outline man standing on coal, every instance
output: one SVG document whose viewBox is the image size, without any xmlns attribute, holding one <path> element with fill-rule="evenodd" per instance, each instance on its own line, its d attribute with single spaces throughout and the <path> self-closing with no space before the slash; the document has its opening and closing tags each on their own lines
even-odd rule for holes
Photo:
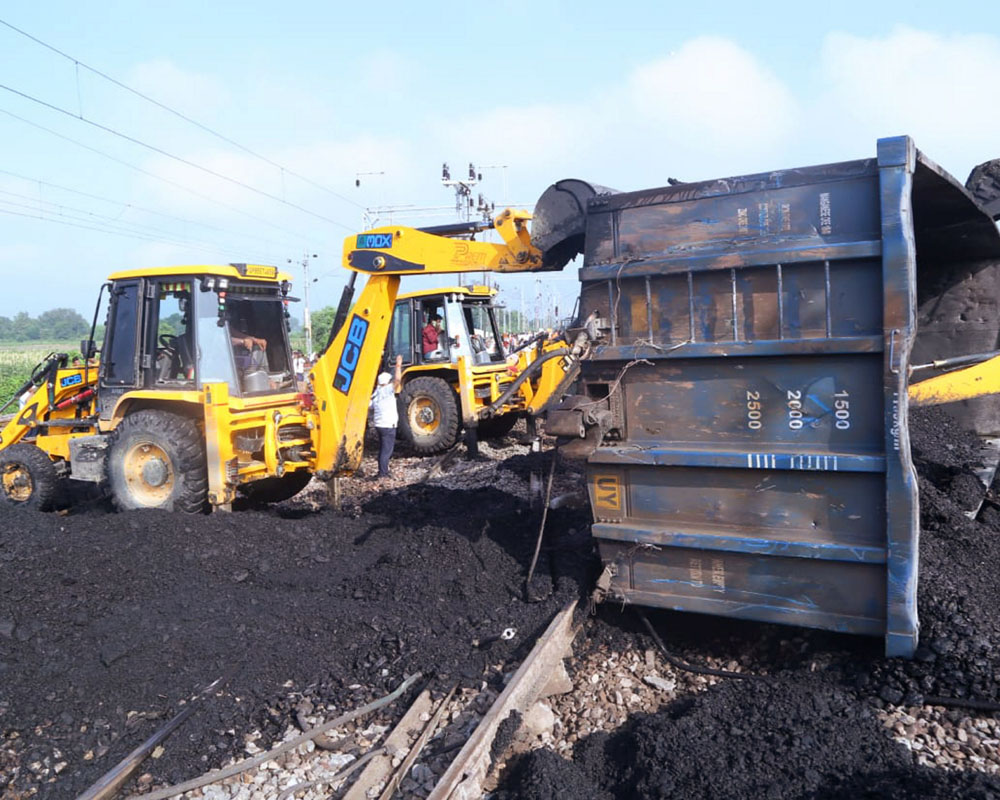
<svg viewBox="0 0 1000 800">
<path fill-rule="evenodd" d="M 378 375 L 376 388 L 371 397 L 371 405 L 373 409 L 373 423 L 378 433 L 380 442 L 377 479 L 392 477 L 389 471 L 389 460 L 393 451 L 396 435 L 396 427 L 398 423 L 398 411 L 396 397 L 401 390 L 402 362 L 402 354 L 396 356 L 394 374 L 383 372 Z"/>
</svg>

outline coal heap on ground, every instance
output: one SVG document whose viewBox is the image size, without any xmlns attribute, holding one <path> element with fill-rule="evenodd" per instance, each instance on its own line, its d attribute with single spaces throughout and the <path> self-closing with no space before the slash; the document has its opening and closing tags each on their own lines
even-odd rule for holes
<svg viewBox="0 0 1000 800">
<path fill-rule="evenodd" d="M 910 750 L 892 740 L 880 724 L 875 710 L 890 703 L 920 704 L 932 696 L 1000 701 L 1000 597 L 995 580 L 1000 570 L 1000 510 L 988 503 L 976 521 L 963 514 L 982 493 L 971 489 L 979 452 L 978 441 L 937 409 L 910 412 L 911 440 L 920 483 L 921 517 L 919 608 L 921 623 L 920 645 L 915 660 L 881 659 L 876 649 L 860 646 L 851 637 L 746 623 L 744 666 L 772 673 L 759 679 L 725 681 L 700 694 L 675 701 L 656 714 L 636 716 L 616 732 L 594 734 L 576 744 L 571 762 L 548 750 L 537 750 L 517 759 L 504 777 L 501 797 L 533 800 L 620 797 L 649 798 L 827 798 L 852 797 L 1000 799 L 1000 779 L 979 773 L 938 770 L 917 766 Z M 740 639 L 731 621 L 698 618 L 705 652 L 733 654 L 733 642 Z M 688 626 L 678 625 L 681 651 L 690 658 L 696 644 Z M 638 637 L 646 648 L 653 643 L 627 626 L 616 635 Z M 830 666 L 819 672 L 810 672 L 815 655 Z M 807 651 L 785 654 L 790 642 L 799 641 Z M 599 621 L 596 633 L 613 641 L 617 636 L 599 629 L 607 623 Z"/>
<path fill-rule="evenodd" d="M 481 680 L 501 681 L 492 665 L 521 660 L 558 609 L 587 590 L 594 570 L 589 550 L 560 551 L 560 537 L 553 537 L 537 569 L 534 587 L 542 602 L 525 603 L 522 583 L 533 550 L 540 514 L 499 490 L 455 491 L 423 485 L 376 498 L 358 518 L 332 512 L 279 511 L 190 516 L 153 512 L 114 514 L 101 509 L 68 515 L 7 512 L 0 523 L 0 795 L 39 788 L 41 797 L 75 797 L 178 711 L 182 701 L 220 676 L 235 670 L 222 696 L 209 698 L 165 744 L 164 756 L 143 766 L 160 783 L 189 779 L 244 753 L 244 734 L 260 728 L 263 748 L 284 732 L 301 697 L 346 711 L 388 692 L 415 671 L 477 687 Z M 563 532 L 587 525 L 577 512 L 552 511 L 549 530 Z M 497 642 L 484 654 L 471 641 L 496 635 L 507 626 L 518 630 L 514 640 Z M 41 783 L 33 764 L 50 769 L 51 783 Z M 50 768 L 65 762 L 57 777 Z"/>
</svg>

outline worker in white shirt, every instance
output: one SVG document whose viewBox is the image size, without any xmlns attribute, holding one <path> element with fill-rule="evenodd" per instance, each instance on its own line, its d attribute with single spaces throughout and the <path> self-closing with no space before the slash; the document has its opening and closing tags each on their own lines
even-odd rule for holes
<svg viewBox="0 0 1000 800">
<path fill-rule="evenodd" d="M 378 375 L 377 385 L 370 399 L 374 414 L 374 425 L 379 435 L 380 447 L 378 458 L 378 478 L 391 477 L 389 470 L 389 460 L 394 448 L 398 418 L 396 395 L 401 391 L 402 365 L 402 354 L 396 356 L 394 374 L 383 372 Z"/>
</svg>

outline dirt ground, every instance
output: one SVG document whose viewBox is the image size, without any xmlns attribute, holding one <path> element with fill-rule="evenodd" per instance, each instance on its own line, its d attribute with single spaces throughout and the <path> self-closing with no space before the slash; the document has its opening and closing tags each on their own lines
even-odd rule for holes
<svg viewBox="0 0 1000 800">
<path fill-rule="evenodd" d="M 596 566 L 587 534 L 587 510 L 553 510 L 532 592 L 542 600 L 526 603 L 523 584 L 541 514 L 529 501 L 529 475 L 546 472 L 548 456 L 526 455 L 511 442 L 479 461 L 398 459 L 390 482 L 343 481 L 343 510 L 322 509 L 300 498 L 267 511 L 188 517 L 155 513 L 116 514 L 94 505 L 65 514 L 8 514 L 0 520 L 0 790 L 3 798 L 76 796 L 179 710 L 187 697 L 221 675 L 231 675 L 225 689 L 206 700 L 144 768 L 151 776 L 144 788 L 190 778 L 244 754 L 248 733 L 262 749 L 282 735 L 302 700 L 328 712 L 348 710 L 391 690 L 412 671 L 432 673 L 435 686 L 502 687 L 503 674 L 523 658 L 554 612 L 570 599 L 587 597 Z M 911 432 L 921 477 L 921 647 L 914 661 L 883 660 L 880 640 L 650 610 L 649 616 L 673 653 L 693 664 L 725 664 L 763 678 L 710 680 L 650 713 L 632 714 L 618 728 L 574 738 L 571 761 L 544 747 L 510 760 L 497 796 L 514 798 L 651 797 L 1000 797 L 999 777 L 988 773 L 1000 732 L 993 714 L 920 705 L 933 696 L 1000 701 L 1000 512 L 988 504 L 977 522 L 965 518 L 972 442 L 935 412 L 911 415 Z M 631 609 L 602 607 L 574 646 L 579 664 L 596 654 L 654 649 Z M 513 639 L 476 647 L 509 626 L 518 631 Z M 557 495 L 580 483 L 577 475 L 558 479 Z"/>
</svg>

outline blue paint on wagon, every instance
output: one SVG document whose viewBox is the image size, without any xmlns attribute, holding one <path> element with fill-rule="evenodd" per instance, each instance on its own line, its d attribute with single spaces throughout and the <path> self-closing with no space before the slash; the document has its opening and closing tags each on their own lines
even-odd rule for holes
<svg viewBox="0 0 1000 800">
<path fill-rule="evenodd" d="M 606 410 L 610 423 L 602 444 L 587 458 L 595 536 L 604 562 L 615 567 L 608 595 L 616 601 L 881 636 L 888 656 L 911 656 L 917 643 L 917 488 L 905 426 L 908 359 L 913 341 L 918 254 L 934 269 L 1000 256 L 1000 234 L 951 177 L 920 155 L 908 137 L 879 140 L 873 159 L 600 197 L 588 206 L 581 294 L 581 318 L 596 310 L 610 327 L 610 334 L 581 366 L 581 390 L 594 411 Z M 621 502 L 607 508 L 593 492 L 598 480 L 615 482 Z"/>
</svg>

